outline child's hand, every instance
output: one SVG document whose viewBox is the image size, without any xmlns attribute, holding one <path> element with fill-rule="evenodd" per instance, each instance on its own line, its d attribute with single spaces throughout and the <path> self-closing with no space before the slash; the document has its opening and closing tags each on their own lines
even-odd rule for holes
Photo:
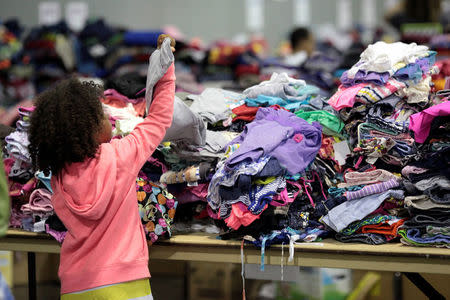
<svg viewBox="0 0 450 300">
<path fill-rule="evenodd" d="M 175 50 L 175 46 L 176 42 L 173 38 L 166 34 L 160 34 L 157 41 L 157 47 L 159 50 L 162 44 L 165 39 L 165 38 L 169 37 L 171 40 L 171 49 L 173 53 Z"/>
</svg>

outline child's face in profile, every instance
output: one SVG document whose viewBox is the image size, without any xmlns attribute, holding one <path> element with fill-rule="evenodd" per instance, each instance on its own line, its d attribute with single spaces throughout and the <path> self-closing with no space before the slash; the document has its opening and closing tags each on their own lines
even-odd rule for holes
<svg viewBox="0 0 450 300">
<path fill-rule="evenodd" d="M 107 115 L 105 113 L 100 124 L 100 128 L 98 132 L 97 139 L 97 140 L 99 144 L 104 143 L 106 143 L 110 141 L 112 137 L 112 126 Z"/>
</svg>

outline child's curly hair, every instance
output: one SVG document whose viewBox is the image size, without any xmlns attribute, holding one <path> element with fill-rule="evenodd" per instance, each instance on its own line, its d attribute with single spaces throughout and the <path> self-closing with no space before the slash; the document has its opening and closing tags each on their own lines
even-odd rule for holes
<svg viewBox="0 0 450 300">
<path fill-rule="evenodd" d="M 101 87 L 91 82 L 82 82 L 76 78 L 70 78 L 57 83 L 54 87 L 45 91 L 37 96 L 35 109 L 31 116 L 31 123 L 29 131 L 29 150 L 32 160 L 34 169 L 43 171 L 48 174 L 50 170 L 54 175 L 58 175 L 67 164 L 84 161 L 87 157 L 95 157 L 99 144 L 95 138 L 100 128 L 104 115 L 100 99 L 103 91 Z"/>
</svg>

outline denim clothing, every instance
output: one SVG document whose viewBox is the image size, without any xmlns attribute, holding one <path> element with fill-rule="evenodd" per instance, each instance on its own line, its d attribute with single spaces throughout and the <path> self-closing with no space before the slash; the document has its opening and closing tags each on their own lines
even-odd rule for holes
<svg viewBox="0 0 450 300">
<path fill-rule="evenodd" d="M 372 212 L 385 200 L 390 197 L 394 197 L 396 199 L 404 199 L 404 190 L 389 190 L 383 193 L 371 195 L 362 198 L 344 202 L 331 210 L 327 215 L 322 218 L 322 222 L 330 227 L 338 233 L 351 223 L 355 221 L 360 220 Z"/>
</svg>

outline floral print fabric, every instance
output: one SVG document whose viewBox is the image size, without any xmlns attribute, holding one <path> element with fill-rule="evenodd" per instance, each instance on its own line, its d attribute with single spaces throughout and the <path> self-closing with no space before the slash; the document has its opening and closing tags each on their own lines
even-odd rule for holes
<svg viewBox="0 0 450 300">
<path fill-rule="evenodd" d="M 171 228 L 178 203 L 172 194 L 171 195 L 163 185 L 150 181 L 147 176 L 142 173 L 140 173 L 136 183 L 137 196 L 139 212 L 146 236 L 148 244 L 150 245 L 154 243 L 159 239 L 166 239 L 171 237 Z"/>
</svg>

